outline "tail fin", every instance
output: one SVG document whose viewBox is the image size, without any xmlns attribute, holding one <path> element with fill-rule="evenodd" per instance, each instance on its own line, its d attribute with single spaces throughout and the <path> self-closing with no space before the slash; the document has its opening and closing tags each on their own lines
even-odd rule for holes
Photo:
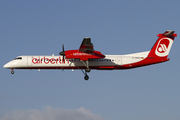
<svg viewBox="0 0 180 120">
<path fill-rule="evenodd" d="M 148 55 L 148 58 L 165 58 L 167 59 L 169 53 L 175 37 L 177 37 L 177 34 L 174 34 L 174 31 L 171 31 L 170 30 L 166 31 L 166 32 L 162 34 L 159 34 L 156 36 L 160 37 L 158 39 L 152 48 Z"/>
</svg>

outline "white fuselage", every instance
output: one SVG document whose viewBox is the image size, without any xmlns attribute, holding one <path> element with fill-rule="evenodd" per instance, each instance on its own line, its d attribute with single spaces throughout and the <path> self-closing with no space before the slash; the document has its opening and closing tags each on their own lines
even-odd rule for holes
<svg viewBox="0 0 180 120">
<path fill-rule="evenodd" d="M 42 56 L 19 56 L 13 60 L 4 65 L 5 68 L 16 69 L 81 69 L 87 67 L 85 66 L 87 61 L 81 61 L 78 59 L 65 59 L 65 61 L 62 60 L 64 59 L 60 56 L 44 56 L 40 55 Z M 148 50 L 147 52 L 143 52 L 131 54 L 123 55 L 106 55 L 106 57 L 102 59 L 89 59 L 87 65 L 92 69 L 115 69 L 116 65 L 117 67 L 118 65 L 120 70 L 120 66 L 127 65 L 125 64 L 130 64 L 138 62 L 146 58 L 149 52 Z"/>
</svg>

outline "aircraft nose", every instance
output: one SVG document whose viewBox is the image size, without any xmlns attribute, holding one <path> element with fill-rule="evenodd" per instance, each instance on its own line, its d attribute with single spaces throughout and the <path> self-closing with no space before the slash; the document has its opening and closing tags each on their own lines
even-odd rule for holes
<svg viewBox="0 0 180 120">
<path fill-rule="evenodd" d="M 13 62 L 11 61 L 7 63 L 2 67 L 7 68 L 13 68 Z"/>
</svg>

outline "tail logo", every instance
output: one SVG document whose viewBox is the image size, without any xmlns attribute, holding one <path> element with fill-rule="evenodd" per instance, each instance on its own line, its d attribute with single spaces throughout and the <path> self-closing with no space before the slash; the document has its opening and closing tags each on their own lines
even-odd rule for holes
<svg viewBox="0 0 180 120">
<path fill-rule="evenodd" d="M 163 38 L 161 39 L 160 39 L 155 51 L 155 53 L 157 56 L 164 57 L 168 55 L 172 45 L 173 41 L 172 39 L 168 38 Z"/>
<path fill-rule="evenodd" d="M 168 48 L 169 43 L 168 45 L 164 44 L 160 44 L 158 48 L 157 47 L 157 51 L 160 53 L 162 53 L 166 52 L 166 51 Z"/>
</svg>

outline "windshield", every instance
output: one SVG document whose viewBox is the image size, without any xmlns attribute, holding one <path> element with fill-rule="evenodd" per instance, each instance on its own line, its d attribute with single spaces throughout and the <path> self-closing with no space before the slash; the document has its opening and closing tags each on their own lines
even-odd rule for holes
<svg viewBox="0 0 180 120">
<path fill-rule="evenodd" d="M 20 59 L 18 60 L 22 59 L 22 57 L 18 57 L 13 60 L 17 60 Z"/>
</svg>

